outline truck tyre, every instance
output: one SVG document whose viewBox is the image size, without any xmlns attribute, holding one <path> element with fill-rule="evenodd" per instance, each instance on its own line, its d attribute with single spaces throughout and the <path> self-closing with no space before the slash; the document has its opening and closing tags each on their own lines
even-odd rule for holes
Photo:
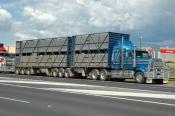
<svg viewBox="0 0 175 116">
<path fill-rule="evenodd" d="M 46 69 L 46 73 L 45 71 L 46 75 L 47 76 L 51 76 L 51 73 L 50 69 Z"/>
<path fill-rule="evenodd" d="M 141 84 L 145 83 L 145 79 L 146 80 L 143 73 L 141 72 L 137 72 L 135 75 L 135 79 L 137 83 Z"/>
<path fill-rule="evenodd" d="M 95 69 L 93 69 L 90 73 L 90 78 L 93 80 L 97 80 L 99 75 L 99 70 Z"/>
<path fill-rule="evenodd" d="M 15 74 L 19 75 L 20 73 L 20 71 L 17 67 L 15 70 Z"/>
<path fill-rule="evenodd" d="M 28 70 L 30 71 L 30 75 L 35 75 L 36 74 L 35 71 L 36 73 L 35 69 L 31 68 Z"/>
<path fill-rule="evenodd" d="M 65 76 L 66 78 L 70 78 L 73 77 L 73 73 L 70 68 L 67 68 L 65 71 Z"/>
<path fill-rule="evenodd" d="M 55 68 L 54 69 L 53 68 L 51 72 L 53 77 L 57 77 L 58 75 L 58 70 L 59 69 Z"/>
<path fill-rule="evenodd" d="M 100 75 L 99 76 L 101 81 L 104 81 L 108 79 L 108 73 L 106 69 L 102 69 L 100 72 Z"/>
<path fill-rule="evenodd" d="M 63 68 L 59 68 L 58 73 L 58 77 L 61 77 L 59 78 L 64 77 L 64 69 Z"/>
<path fill-rule="evenodd" d="M 25 74 L 25 69 L 22 68 L 20 71 L 20 74 L 23 75 Z"/>
<path fill-rule="evenodd" d="M 26 69 L 25 72 L 26 75 L 30 75 L 30 69 Z"/>
</svg>

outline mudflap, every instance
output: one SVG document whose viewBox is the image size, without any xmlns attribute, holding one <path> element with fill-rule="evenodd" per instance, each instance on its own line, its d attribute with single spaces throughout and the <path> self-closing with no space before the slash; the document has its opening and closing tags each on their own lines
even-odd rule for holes
<svg viewBox="0 0 175 116">
<path fill-rule="evenodd" d="M 144 82 L 149 84 L 153 83 L 153 82 L 152 78 L 146 78 L 146 82 Z"/>
<path fill-rule="evenodd" d="M 167 84 L 169 81 L 170 80 L 164 79 L 163 82 L 163 84 Z"/>
</svg>

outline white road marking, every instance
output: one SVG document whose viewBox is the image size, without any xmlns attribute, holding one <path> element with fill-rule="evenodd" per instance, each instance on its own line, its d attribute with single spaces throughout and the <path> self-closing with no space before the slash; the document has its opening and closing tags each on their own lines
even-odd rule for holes
<svg viewBox="0 0 175 116">
<path fill-rule="evenodd" d="M 76 94 L 74 93 L 79 94 L 88 95 L 102 97 L 106 98 L 110 98 L 124 100 L 137 102 L 148 103 L 160 105 L 171 106 L 175 107 L 175 104 L 171 104 L 167 103 L 157 102 L 145 100 L 133 99 L 121 97 L 114 96 L 102 95 L 87 93 L 83 93 L 71 91 L 68 92 L 68 91 L 61 90 L 63 91 L 59 91 L 61 92 L 72 93 Z M 50 89 L 50 90 L 47 88 L 43 89 L 45 88 L 39 88 L 27 86 L 16 85 L 10 84 L 4 84 L 0 83 L 2 85 L 6 85 L 11 86 L 24 88 L 33 89 L 41 90 L 52 91 L 56 91 L 54 89 Z"/>
<path fill-rule="evenodd" d="M 115 87 L 99 86 L 94 85 L 78 84 L 67 83 L 59 82 L 40 81 L 26 80 L 10 80 L 12 81 L 6 80 L 0 80 L 1 83 L 10 83 L 25 84 L 48 85 L 54 85 L 68 87 L 76 87 L 78 88 L 71 89 L 63 88 L 65 89 L 59 88 L 42 88 L 45 89 L 51 90 L 64 91 L 62 90 L 69 92 L 71 91 L 85 93 L 90 93 L 104 95 L 111 95 L 120 96 L 137 97 L 153 98 L 166 99 L 175 99 L 175 93 L 159 92 L 151 91 L 147 90 L 145 91 L 137 89 L 136 91 L 136 89 L 122 88 Z M 80 87 L 86 87 L 86 89 L 80 89 Z M 114 89 L 114 87 L 116 91 L 110 89 Z M 91 89 L 89 88 L 92 87 Z M 91 90 L 92 89 L 94 90 Z M 100 89 L 102 90 L 99 90 Z"/>
<path fill-rule="evenodd" d="M 28 103 L 29 104 L 31 102 L 27 101 L 16 99 L 4 97 L 0 97 L 0 99 L 2 99 L 12 101 L 24 103 Z"/>
<path fill-rule="evenodd" d="M 121 97 L 123 98 L 119 97 L 105 96 L 102 97 L 114 98 L 117 99 L 130 101 L 139 102 L 148 103 L 160 105 L 172 106 L 175 107 L 175 104 L 171 104 L 167 103 L 157 102 L 144 100 L 134 99 L 125 98 Z"/>
<path fill-rule="evenodd" d="M 131 92 L 113 91 L 109 91 L 97 90 L 79 89 L 75 89 L 59 88 L 43 88 L 41 89 L 48 90 L 58 91 L 69 92 L 78 93 L 87 94 L 96 95 L 111 96 L 118 96 L 133 97 L 148 98 L 153 98 L 157 99 L 155 98 L 164 99 L 175 99 L 175 95 L 160 94 L 148 93 Z"/>
<path fill-rule="evenodd" d="M 79 94 L 96 96 L 112 98 L 119 99 L 127 100 L 132 101 L 149 103 L 165 105 L 171 106 L 175 106 L 175 104 L 163 103 L 151 101 L 141 100 L 137 99 L 139 98 L 134 99 L 124 98 L 122 97 L 134 97 L 145 98 L 164 99 L 169 99 L 174 100 L 175 98 L 175 93 L 169 92 L 154 91 L 148 90 L 133 89 L 127 88 L 114 87 L 104 86 L 90 85 L 84 84 L 80 84 L 61 82 L 42 81 L 40 80 L 22 79 L 15 78 L 1 77 L 0 78 L 0 83 L 1 85 L 5 85 L 19 87 L 34 89 L 44 90 L 51 91 L 56 91 L 70 93 Z M 32 85 L 53 85 L 56 87 L 54 88 L 46 88 L 42 87 L 38 88 L 39 87 L 32 87 Z M 27 86 L 18 85 L 15 84 L 31 84 Z M 71 87 L 75 87 L 70 89 L 68 89 Z M 62 88 L 59 88 L 60 85 Z M 63 88 L 64 86 L 66 88 Z M 83 87 L 85 88 L 80 88 Z M 68 88 L 66 87 L 70 87 Z"/>
<path fill-rule="evenodd" d="M 103 86 L 93 85 L 83 84 L 69 83 L 63 82 L 59 82 L 43 81 L 39 80 L 23 79 L 17 79 L 17 78 L 13 80 L 8 81 L 10 80 L 0 80 L 0 82 L 5 83 L 10 83 L 25 84 L 34 84 L 39 85 L 37 84 L 44 85 L 50 85 L 63 86 L 82 87 L 86 87 L 99 88 L 103 88 L 107 89 L 105 88 L 112 89 L 122 89 L 120 90 L 124 89 L 122 90 L 135 91 L 143 92 L 158 93 L 171 94 L 175 94 L 175 93 L 171 92 L 167 92 L 155 91 L 147 90 L 135 89 L 125 88 L 117 87 Z M 0 78 L 5 79 L 9 77 L 7 77 L 0 77 Z"/>
</svg>

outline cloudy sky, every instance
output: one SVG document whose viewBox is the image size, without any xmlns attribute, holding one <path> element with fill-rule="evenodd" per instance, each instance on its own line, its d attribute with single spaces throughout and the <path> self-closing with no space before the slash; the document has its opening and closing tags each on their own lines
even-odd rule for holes
<svg viewBox="0 0 175 116">
<path fill-rule="evenodd" d="M 143 46 L 160 47 L 175 47 L 175 0 L 0 0 L 0 42 L 7 44 L 15 44 L 15 40 L 20 40 L 42 38 L 72 35 L 87 33 L 106 32 L 110 31 L 115 32 L 129 33 L 131 35 L 131 39 L 135 42 L 136 45 L 139 45 L 139 39 L 142 34 L 143 38 Z"/>
</svg>

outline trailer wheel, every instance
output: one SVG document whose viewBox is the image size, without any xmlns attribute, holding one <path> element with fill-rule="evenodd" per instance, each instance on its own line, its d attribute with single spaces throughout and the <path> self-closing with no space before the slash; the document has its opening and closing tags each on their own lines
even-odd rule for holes
<svg viewBox="0 0 175 116">
<path fill-rule="evenodd" d="M 58 77 L 61 77 L 59 78 L 64 77 L 64 69 L 63 68 L 59 68 L 58 73 Z"/>
<path fill-rule="evenodd" d="M 65 76 L 66 78 L 70 78 L 73 77 L 73 73 L 70 68 L 67 68 L 65 71 Z"/>
<path fill-rule="evenodd" d="M 25 72 L 26 75 L 30 75 L 30 69 L 26 69 Z"/>
<path fill-rule="evenodd" d="M 138 71 L 135 75 L 135 78 L 136 82 L 141 84 L 145 83 L 145 79 L 146 80 L 143 73 L 139 71 L 139 73 Z"/>
<path fill-rule="evenodd" d="M 108 76 L 108 73 L 106 69 L 102 69 L 100 72 L 100 76 L 99 74 L 100 78 L 100 80 L 103 81 L 107 80 Z"/>
<path fill-rule="evenodd" d="M 25 74 L 25 69 L 22 68 L 20 71 L 20 74 L 23 75 Z"/>
<path fill-rule="evenodd" d="M 90 78 L 93 80 L 97 80 L 99 75 L 99 70 L 95 69 L 93 69 L 90 73 Z"/>
<path fill-rule="evenodd" d="M 53 77 L 57 77 L 58 75 L 58 70 L 59 69 L 55 68 L 54 69 L 53 68 L 51 72 Z"/>
<path fill-rule="evenodd" d="M 46 72 L 46 76 L 51 76 L 52 75 L 50 69 L 44 69 L 46 70 L 45 74 Z"/>
<path fill-rule="evenodd" d="M 19 75 L 20 73 L 20 71 L 17 67 L 15 70 L 15 74 Z"/>
<path fill-rule="evenodd" d="M 30 75 L 35 75 L 36 73 L 35 69 L 31 68 L 28 70 L 30 71 Z"/>
</svg>

